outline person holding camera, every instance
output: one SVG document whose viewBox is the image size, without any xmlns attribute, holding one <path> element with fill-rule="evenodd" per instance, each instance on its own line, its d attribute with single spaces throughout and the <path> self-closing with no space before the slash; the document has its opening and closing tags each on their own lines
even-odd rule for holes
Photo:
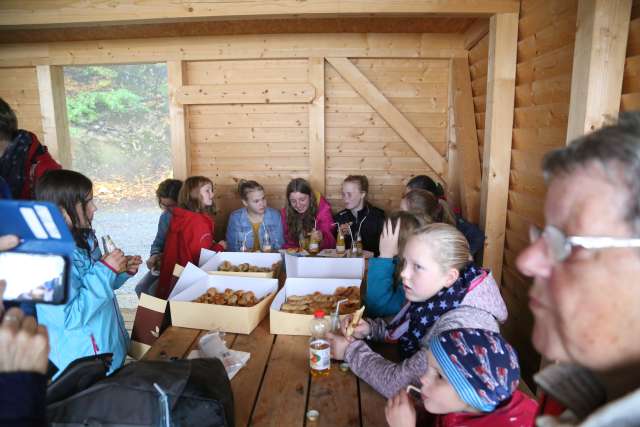
<svg viewBox="0 0 640 427">
<path fill-rule="evenodd" d="M 37 325 L 35 319 L 30 316 L 25 316 L 19 308 L 11 308 L 5 314 L 2 301 L 6 283 L 0 278 L 0 425 L 41 426 L 46 425 L 46 386 L 47 382 L 46 373 L 48 365 L 49 343 L 47 329 L 41 325 Z M 1 236 L 0 241 L 0 252 L 8 250 L 18 245 L 19 239 L 15 236 Z"/>
</svg>

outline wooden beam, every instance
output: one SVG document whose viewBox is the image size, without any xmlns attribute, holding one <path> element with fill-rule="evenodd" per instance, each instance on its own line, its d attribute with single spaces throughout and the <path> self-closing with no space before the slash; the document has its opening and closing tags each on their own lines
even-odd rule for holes
<svg viewBox="0 0 640 427">
<path fill-rule="evenodd" d="M 174 178 L 184 180 L 190 175 L 190 150 L 188 124 L 187 108 L 177 101 L 177 94 L 182 87 L 185 81 L 185 73 L 184 69 L 185 65 L 183 61 L 167 61 L 169 99 L 169 106 L 171 137 L 172 165 Z"/>
<path fill-rule="evenodd" d="M 448 96 L 448 123 L 447 136 L 448 140 L 447 145 L 446 169 L 447 181 L 445 187 L 447 203 L 456 211 L 460 210 L 461 204 L 460 199 L 461 189 L 460 178 L 461 174 L 458 142 L 456 136 L 455 125 L 456 127 L 454 108 L 454 100 L 452 63 L 450 60 L 449 67 L 449 80 L 448 85 L 449 89 Z"/>
<path fill-rule="evenodd" d="M 338 72 L 354 89 L 361 96 L 365 99 L 398 135 L 404 139 L 413 149 L 441 178 L 445 170 L 445 160 L 420 132 L 362 73 L 348 58 L 327 58 L 327 60 Z"/>
<path fill-rule="evenodd" d="M 492 270 L 495 280 L 501 281 L 506 222 L 514 108 L 518 31 L 518 13 L 496 15 L 490 18 L 489 61 L 488 67 L 483 160 L 483 172 L 481 194 L 480 224 L 486 234 L 483 265 Z"/>
<path fill-rule="evenodd" d="M 489 33 L 489 19 L 479 18 L 464 32 L 464 38 L 465 48 L 469 50 L 473 48 L 483 37 Z"/>
<path fill-rule="evenodd" d="M 408 58 L 446 58 L 467 56 L 462 34 L 431 33 L 419 34 L 350 33 L 346 34 L 284 34 L 174 37 L 45 43 L 0 44 L 0 67 L 13 67 L 43 65 L 71 65 L 136 63 L 149 62 L 242 59 L 271 59 L 331 56 L 337 57 Z"/>
<path fill-rule="evenodd" d="M 309 81 L 315 88 L 315 97 L 309 107 L 309 131 L 310 180 L 313 188 L 323 194 L 326 194 L 325 153 L 325 69 L 325 60 L 322 58 L 309 58 Z"/>
<path fill-rule="evenodd" d="M 38 87 L 44 137 L 43 143 L 47 146 L 53 157 L 65 168 L 71 168 L 72 164 L 72 160 L 70 139 L 65 92 L 63 67 L 43 65 L 36 67 L 38 82 Z"/>
<path fill-rule="evenodd" d="M 453 58 L 451 64 L 452 83 L 450 87 L 453 94 L 453 108 L 456 138 L 459 156 L 460 190 L 463 216 L 470 221 L 477 224 L 479 221 L 481 173 L 475 117 L 468 60 L 460 58 Z"/>
<path fill-rule="evenodd" d="M 569 114 L 567 133 L 567 143 L 580 136 L 601 127 L 608 118 L 616 118 L 619 111 L 631 9 L 632 0 L 580 0 L 578 5 L 577 20 L 577 28 L 574 51 Z"/>
<path fill-rule="evenodd" d="M 176 95 L 176 102 L 184 105 L 191 104 L 244 104 L 309 103 L 314 99 L 315 90 L 313 85 L 305 83 L 264 83 L 262 84 L 246 84 L 192 85 L 184 86 L 178 89 Z"/>
<path fill-rule="evenodd" d="M 118 0 L 106 2 L 99 0 L 67 0 L 63 2 L 56 0 L 3 0 L 0 4 L 0 27 L 33 26 L 59 26 L 70 25 L 165 22 L 174 22 L 193 20 L 200 18 L 219 19 L 284 18 L 288 17 L 305 18 L 315 18 L 362 16 L 450 15 L 479 16 L 487 16 L 496 13 L 516 12 L 519 7 L 519 0 L 353 0 L 324 0 L 302 1 L 296 0 L 192 1 L 140 0 L 133 2 L 126 0 Z"/>
</svg>

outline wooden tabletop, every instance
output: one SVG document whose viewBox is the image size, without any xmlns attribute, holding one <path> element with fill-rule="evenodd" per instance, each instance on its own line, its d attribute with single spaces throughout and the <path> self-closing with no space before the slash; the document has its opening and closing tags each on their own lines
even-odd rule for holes
<svg viewBox="0 0 640 427">
<path fill-rule="evenodd" d="M 352 373 L 339 371 L 337 363 L 332 363 L 330 376 L 324 377 L 311 377 L 309 370 L 308 337 L 302 336 L 270 335 L 269 330 L 269 319 L 267 316 L 250 335 L 226 334 L 227 345 L 233 349 L 248 352 L 252 355 L 247 365 L 241 369 L 231 382 L 234 397 L 236 426 L 280 426 L 284 427 L 321 426 L 351 426 L 364 427 L 387 426 L 384 414 L 385 399 Z M 207 331 L 170 326 L 161 336 L 145 356 L 145 360 L 170 360 L 174 358 L 184 358 L 197 346 L 198 338 Z M 320 413 L 319 419 L 313 423 L 305 420 L 305 413 L 313 408 Z"/>
</svg>

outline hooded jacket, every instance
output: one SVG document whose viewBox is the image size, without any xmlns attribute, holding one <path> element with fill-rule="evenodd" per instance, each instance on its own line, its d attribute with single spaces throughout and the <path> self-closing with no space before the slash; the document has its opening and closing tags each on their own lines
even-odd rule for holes
<svg viewBox="0 0 640 427">
<path fill-rule="evenodd" d="M 537 407 L 537 402 L 517 389 L 513 394 L 509 401 L 489 413 L 453 413 L 436 416 L 435 427 L 457 427 L 461 426 L 470 427 L 495 427 L 499 426 L 520 427 L 531 427 L 534 423 Z"/>
<path fill-rule="evenodd" d="M 159 298 L 168 299 L 174 284 L 172 278 L 174 268 L 176 264 L 183 266 L 190 262 L 198 266 L 200 251 L 203 248 L 222 252 L 222 247 L 213 241 L 214 221 L 207 215 L 176 207 L 173 209 L 168 231 L 166 237 L 162 259 L 158 288 L 155 295 Z"/>
<path fill-rule="evenodd" d="M 427 358 L 428 343 L 432 336 L 437 335 L 448 330 L 460 328 L 476 328 L 499 332 L 499 323 L 503 323 L 507 317 L 507 309 L 493 276 L 489 273 L 480 276 L 472 282 L 467 293 L 458 307 L 447 312 L 436 321 L 422 340 L 423 348 L 407 359 L 399 363 L 391 362 L 372 350 L 364 340 L 356 340 L 347 347 L 344 357 L 352 372 L 369 384 L 380 393 L 389 398 L 410 384 L 420 384 L 419 378 L 426 373 L 428 365 Z M 365 319 L 371 324 L 371 339 L 375 341 L 384 341 L 387 323 L 384 319 L 377 319 Z"/>
<path fill-rule="evenodd" d="M 91 253 L 84 249 L 76 248 L 72 256 L 70 286 L 67 304 L 61 305 L 36 304 L 36 309 L 39 323 L 47 327 L 50 341 L 50 359 L 59 369 L 54 379 L 73 361 L 82 357 L 105 353 L 114 353 L 109 374 L 123 365 L 126 357 L 129 339 L 114 291 L 122 286 L 131 275 L 124 273 L 118 274 L 100 260 L 102 256 L 96 240 L 88 242 L 93 249 Z"/>
<path fill-rule="evenodd" d="M 316 224 L 317 228 L 322 234 L 322 241 L 320 245 L 320 249 L 335 248 L 336 241 L 333 231 L 333 219 L 331 211 L 331 207 L 327 200 L 317 192 L 315 192 L 316 201 L 318 205 L 316 216 Z M 282 208 L 281 215 L 282 226 L 284 237 L 284 243 L 282 248 L 286 249 L 291 248 L 298 248 L 299 246 L 298 236 L 290 236 L 287 223 L 286 208 Z"/>
</svg>

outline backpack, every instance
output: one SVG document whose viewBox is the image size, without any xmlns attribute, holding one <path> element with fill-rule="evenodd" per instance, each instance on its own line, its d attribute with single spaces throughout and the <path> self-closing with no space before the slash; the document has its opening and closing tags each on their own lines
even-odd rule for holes
<svg viewBox="0 0 640 427">
<path fill-rule="evenodd" d="M 47 390 L 47 419 L 51 426 L 119 426 L 123 427 L 161 425 L 162 413 L 162 404 L 159 393 L 153 384 L 157 384 L 168 396 L 171 426 L 195 426 L 234 427 L 233 396 L 228 378 L 222 363 L 219 359 L 203 359 L 168 361 L 139 361 L 128 364 L 106 377 L 110 361 L 98 356 L 80 359 L 71 364 Z"/>
</svg>

